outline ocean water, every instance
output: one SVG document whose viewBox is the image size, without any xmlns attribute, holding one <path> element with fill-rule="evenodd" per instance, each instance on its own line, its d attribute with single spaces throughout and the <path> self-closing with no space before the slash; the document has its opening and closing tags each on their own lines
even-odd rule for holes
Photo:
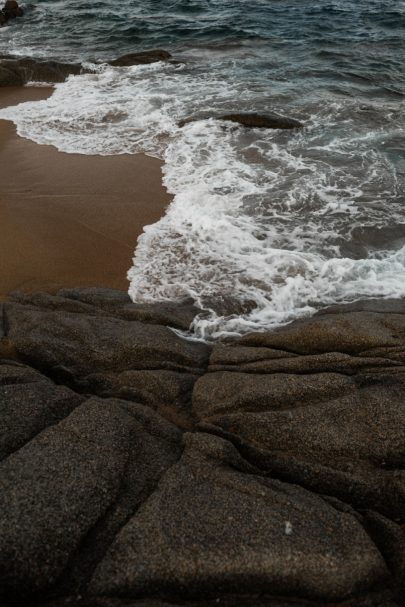
<svg viewBox="0 0 405 607">
<path fill-rule="evenodd" d="M 129 270 L 129 292 L 134 301 L 180 300 L 191 296 L 204 311 L 193 324 L 196 337 L 211 339 L 269 329 L 311 314 L 325 305 L 370 297 L 404 297 L 405 289 L 405 2 L 400 0 L 250 0 L 124 0 L 116 5 L 103 0 L 92 3 L 38 0 L 26 3 L 26 17 L 0 30 L 0 53 L 80 61 L 93 66 L 93 73 L 72 77 L 58 86 L 50 99 L 0 111 L 0 118 L 14 119 L 20 135 L 67 152 L 102 155 L 143 152 L 163 159 L 163 182 L 174 198 L 162 220 L 146 228 L 134 246 L 134 265 Z M 292 131 L 247 129 L 216 119 L 220 114 L 238 111 L 275 112 L 301 120 L 306 128 Z M 178 62 L 119 68 L 94 63 L 125 53 L 159 47 L 169 50 Z M 181 128 L 178 122 L 192 115 L 199 119 Z"/>
</svg>

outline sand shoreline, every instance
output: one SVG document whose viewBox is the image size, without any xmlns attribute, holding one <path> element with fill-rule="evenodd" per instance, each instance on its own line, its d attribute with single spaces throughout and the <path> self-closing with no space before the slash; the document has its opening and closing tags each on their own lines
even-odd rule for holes
<svg viewBox="0 0 405 607">
<path fill-rule="evenodd" d="M 143 227 L 157 221 L 170 201 L 170 197 L 161 182 L 161 161 L 140 154 L 108 157 L 61 153 L 51 146 L 41 146 L 17 136 L 13 122 L 0 121 L 0 155 L 1 177 L 0 200 L 0 297 L 14 290 L 31 291 L 44 290 L 53 292 L 61 287 L 98 286 L 127 290 L 126 274 L 130 266 L 137 238 L 143 232 Z M 52 93 L 52 88 L 21 88 L 0 89 L 0 108 L 24 101 L 41 99 Z"/>
</svg>

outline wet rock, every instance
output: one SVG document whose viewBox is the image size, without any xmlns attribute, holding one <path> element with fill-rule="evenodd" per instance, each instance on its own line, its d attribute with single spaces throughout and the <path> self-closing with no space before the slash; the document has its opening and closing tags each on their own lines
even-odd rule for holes
<svg viewBox="0 0 405 607">
<path fill-rule="evenodd" d="M 201 311 L 188 301 L 178 303 L 168 302 L 163 302 L 147 304 L 134 304 L 125 292 L 108 289 L 96 288 L 85 288 L 81 289 L 61 289 L 56 296 L 45 293 L 25 293 L 15 292 L 9 295 L 9 299 L 14 302 L 43 309 L 80 313 L 86 313 L 92 315 L 111 316 L 126 320 L 134 320 L 151 324 L 167 325 L 179 329 L 188 330 L 194 318 Z"/>
<path fill-rule="evenodd" d="M 57 386 L 47 378 L 25 365 L 14 363 L 0 363 L 0 460 L 18 449 L 45 428 L 57 423 L 72 412 L 84 399 L 64 386 Z"/>
<path fill-rule="evenodd" d="M 387 570 L 381 555 L 356 518 L 338 511 L 321 498 L 299 487 L 265 477 L 243 460 L 230 443 L 209 435 L 198 434 L 186 436 L 186 448 L 181 460 L 166 473 L 155 492 L 123 529 L 96 570 L 90 586 L 91 593 L 130 598 L 145 593 L 205 597 L 229 592 L 286 594 L 298 598 L 311 597 L 319 600 L 344 599 L 369 589 L 386 578 Z"/>
<path fill-rule="evenodd" d="M 373 312 L 361 312 L 353 311 L 338 315 L 331 313 L 327 313 L 297 322 L 269 333 L 252 333 L 240 339 L 239 344 L 245 346 L 268 347 L 298 354 L 315 354 L 331 352 L 337 352 L 351 354 L 360 354 L 378 348 L 393 348 L 405 345 L 405 314 L 399 314 L 391 313 L 387 315 Z"/>
<path fill-rule="evenodd" d="M 154 325 L 148 325 L 135 321 L 126 321 L 115 318 L 46 310 L 17 304 L 7 303 L 6 310 L 8 329 L 8 337 L 14 345 L 20 357 L 39 369 L 46 368 L 50 374 L 85 381 L 86 376 L 100 372 L 120 372 L 131 370 L 164 369 L 195 374 L 205 369 L 210 350 L 205 344 L 188 341 L 179 337 L 166 327 Z"/>
<path fill-rule="evenodd" d="M 14 19 L 17 17 L 22 17 L 24 13 L 23 9 L 21 8 L 15 0 L 7 0 L 1 12 L 0 17 L 0 25 L 2 25 L 10 19 Z"/>
<path fill-rule="evenodd" d="M 141 408 L 114 400 L 104 401 L 93 399 L 81 405 L 65 420 L 43 432 L 0 465 L 0 587 L 2 596 L 15 598 L 41 591 L 54 585 L 67 567 L 73 580 L 92 572 L 94 558 L 99 559 L 119 528 L 147 496 L 165 469 L 178 459 L 179 452 L 178 431 L 156 416 Z M 68 567 L 70 559 L 74 553 L 79 573 Z"/>
<path fill-rule="evenodd" d="M 155 323 L 164 321 L 179 325 L 190 322 L 196 311 L 190 304 L 178 305 L 169 303 L 135 306 L 124 292 L 99 289 L 67 290 L 55 296 L 43 293 L 35 294 L 14 294 L 10 297 L 14 303 L 5 303 L 6 313 L 7 334 L 0 342 L 13 358 L 26 360 L 31 365 L 44 370 L 56 380 L 67 384 L 80 392 L 89 392 L 104 397 L 116 397 L 131 400 L 150 406 L 181 427 L 191 429 L 193 421 L 191 410 L 191 395 L 194 383 L 207 365 L 210 349 L 207 345 L 188 341 L 177 336 L 170 330 Z M 151 325 L 138 322 L 140 318 L 150 321 Z"/>
<path fill-rule="evenodd" d="M 108 312 L 117 317 L 129 320 L 136 320 L 150 324 L 154 324 L 167 325 L 179 329 L 188 330 L 195 317 L 200 311 L 191 300 L 177 303 L 169 302 L 164 302 L 145 304 L 134 304 L 130 299 L 127 293 L 110 289 L 94 288 L 85 289 L 63 289 L 58 292 L 58 295 L 66 299 L 73 300 L 96 308 Z"/>
<path fill-rule="evenodd" d="M 16 59 L 6 58 L 0 59 L 0 86 L 17 86 L 26 84 L 31 81 L 37 82 L 47 82 L 52 83 L 63 82 L 71 74 L 75 75 L 80 74 L 82 70 L 80 64 L 74 64 L 25 58 Z"/>
<path fill-rule="evenodd" d="M 140 65 L 152 63 L 160 61 L 167 61 L 171 58 L 171 54 L 165 50 L 159 49 L 156 49 L 148 51 L 142 52 L 137 52 L 124 55 L 114 60 L 107 62 L 113 66 L 125 66 Z"/>
<path fill-rule="evenodd" d="M 383 303 L 369 302 L 328 311 L 269 333 L 253 334 L 243 337 L 234 346 L 215 345 L 210 358 L 209 372 L 197 381 L 193 394 L 193 411 L 210 432 L 218 432 L 250 452 L 249 458 L 283 479 L 300 484 L 316 492 L 335 496 L 359 508 L 369 508 L 401 521 L 405 510 L 405 451 L 405 426 L 397 421 L 405 419 L 405 317 L 398 302 Z"/>
<path fill-rule="evenodd" d="M 327 314 L 343 314 L 351 312 L 372 312 L 384 314 L 405 314 L 405 300 L 401 299 L 369 299 L 367 300 L 361 300 L 348 304 L 339 304 L 328 307 L 318 312 L 315 317 Z"/>
<path fill-rule="evenodd" d="M 233 371 L 249 373 L 322 373 L 327 372 L 351 375 L 361 372 L 384 373 L 389 370 L 393 373 L 405 371 L 405 350 L 401 347 L 397 348 L 376 350 L 369 352 L 364 352 L 362 356 L 355 356 L 338 352 L 327 352 L 320 354 L 300 355 L 270 348 L 236 346 L 232 347 L 216 346 L 210 359 L 209 371 Z"/>
<path fill-rule="evenodd" d="M 190 117 L 178 123 L 181 128 L 187 124 L 203 118 L 208 118 L 212 117 L 218 120 L 224 121 L 228 121 L 236 123 L 246 127 L 253 128 L 282 129 L 289 129 L 302 128 L 304 125 L 297 120 L 279 115 L 274 113 L 263 114 L 251 113 L 230 113 L 232 114 L 218 115 L 219 116 L 202 115 L 199 117 Z"/>
<path fill-rule="evenodd" d="M 31 81 L 39 82 L 56 83 L 65 81 L 68 76 L 73 75 L 78 75 L 82 73 L 87 73 L 92 70 L 84 68 L 79 64 L 27 58 L 3 57 L 0 60 L 0 87 L 5 86 L 18 86 L 23 85 Z M 123 56 L 110 62 L 110 65 L 117 66 L 125 66 L 146 64 L 161 61 L 167 61 L 172 56 L 167 52 L 159 49 L 150 51 L 130 54 Z M 9 13 L 3 13 L 4 24 L 10 17 Z"/>
<path fill-rule="evenodd" d="M 12 69 L 12 66 L 8 67 L 4 62 L 0 60 L 0 87 L 7 86 L 21 86 L 25 83 L 22 74 L 17 70 Z M 0 13 L 0 26 L 1 24 L 1 15 Z M 7 21 L 3 21 L 4 24 Z"/>
<path fill-rule="evenodd" d="M 243 126 L 253 128 L 282 129 L 287 129 L 302 128 L 303 124 L 297 120 L 275 114 L 270 114 L 262 115 L 254 113 L 239 113 L 235 114 L 227 114 L 220 117 L 221 120 L 235 122 Z"/>
</svg>

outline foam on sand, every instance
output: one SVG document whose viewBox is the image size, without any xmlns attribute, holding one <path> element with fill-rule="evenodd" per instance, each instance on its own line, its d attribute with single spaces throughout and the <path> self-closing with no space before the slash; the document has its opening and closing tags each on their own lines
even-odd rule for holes
<svg viewBox="0 0 405 607">
<path fill-rule="evenodd" d="M 0 117 L 15 120 L 20 135 L 67 152 L 105 155 L 142 152 L 164 159 L 164 183 L 174 199 L 163 219 L 145 228 L 136 248 L 133 266 L 129 272 L 131 298 L 136 302 L 191 297 L 206 311 L 193 324 L 198 337 L 211 338 L 269 328 L 307 314 L 324 305 L 367 297 L 399 297 L 405 295 L 405 249 L 403 168 L 385 152 L 398 135 L 404 112 L 385 103 L 383 114 L 377 102 L 365 105 L 351 99 L 333 103 L 307 102 L 297 106 L 295 116 L 307 125 L 302 131 L 247 130 L 235 125 L 208 118 L 179 127 L 180 120 L 211 108 L 215 114 L 237 103 L 242 108 L 266 109 L 262 91 L 250 91 L 237 79 L 180 65 L 157 64 L 124 68 L 98 66 L 93 74 L 71 77 L 47 100 L 0 111 Z M 380 238 L 387 226 L 397 227 L 397 238 Z M 283 106 L 271 106 L 271 110 L 285 113 Z"/>
</svg>

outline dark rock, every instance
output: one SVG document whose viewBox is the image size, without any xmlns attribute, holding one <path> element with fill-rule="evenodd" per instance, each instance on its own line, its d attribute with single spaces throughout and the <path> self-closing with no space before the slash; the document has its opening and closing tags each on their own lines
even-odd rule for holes
<svg viewBox="0 0 405 607">
<path fill-rule="evenodd" d="M 384 557 L 394 577 L 396 589 L 396 595 L 400 598 L 405 597 L 405 525 L 399 525 L 375 512 L 368 512 L 365 517 L 366 523 L 366 528 Z"/>
<path fill-rule="evenodd" d="M 79 64 L 61 62 L 27 58 L 3 57 L 0 60 L 0 87 L 5 86 L 20 86 L 32 81 L 55 83 L 62 82 L 70 75 L 76 75 L 90 71 L 84 68 Z M 164 61 L 170 59 L 171 55 L 167 52 L 159 49 L 150 51 L 130 54 L 119 58 L 110 62 L 110 65 L 117 66 L 124 66 L 146 64 L 158 61 Z M 3 13 L 4 17 L 4 23 L 13 16 L 20 16 L 20 8 L 15 12 L 9 12 Z"/>
<path fill-rule="evenodd" d="M 181 305 L 167 304 L 138 307 L 130 302 L 128 296 L 123 292 L 98 289 L 84 289 L 61 292 L 57 297 L 46 294 L 13 294 L 11 299 L 17 303 L 6 303 L 7 334 L 0 342 L 4 352 L 9 352 L 9 357 L 25 360 L 54 378 L 82 392 L 89 392 L 105 397 L 115 397 L 133 400 L 152 407 L 167 418 L 183 428 L 190 429 L 193 422 L 191 411 L 191 393 L 198 375 L 205 370 L 211 348 L 203 344 L 184 340 L 165 327 L 145 325 L 133 319 L 146 318 L 154 323 L 164 320 L 179 324 L 194 315 L 193 307 L 188 304 Z"/>
<path fill-rule="evenodd" d="M 20 7 L 19 6 L 17 2 L 13 0 L 7 0 L 5 3 L 4 7 L 2 10 L 2 12 L 6 20 L 10 19 L 14 19 L 14 18 L 23 16 L 24 13 L 22 8 Z"/>
<path fill-rule="evenodd" d="M 115 290 L 104 288 L 81 288 L 71 289 L 66 288 L 60 290 L 57 295 L 63 298 L 81 302 L 85 304 L 116 312 L 118 309 L 131 303 L 131 300 L 127 292 L 123 291 Z"/>
<path fill-rule="evenodd" d="M 361 300 L 347 304 L 339 304 L 331 306 L 317 312 L 316 316 L 328 314 L 344 314 L 350 312 L 375 312 L 383 314 L 405 314 L 405 299 L 369 299 L 367 300 Z"/>
<path fill-rule="evenodd" d="M 118 406 L 132 417 L 135 423 L 136 431 L 135 440 L 131 447 L 128 461 L 122 481 L 119 495 L 115 503 L 99 521 L 81 544 L 80 548 L 64 573 L 62 581 L 59 585 L 58 594 L 70 593 L 74 588 L 78 592 L 83 590 L 93 573 L 95 567 L 102 558 L 119 530 L 136 511 L 153 491 L 163 473 L 180 458 L 182 450 L 182 435 L 180 431 L 149 409 L 136 404 L 111 399 L 107 401 L 98 401 L 102 407 L 105 402 L 109 406 Z"/>
<path fill-rule="evenodd" d="M 37 81 L 55 83 L 64 81 L 68 76 L 72 74 L 76 75 L 81 73 L 82 69 L 79 64 L 74 64 L 25 58 L 15 59 L 2 58 L 0 61 L 0 86 L 14 86 L 23 85 L 31 81 Z"/>
<path fill-rule="evenodd" d="M 13 70 L 11 65 L 10 69 L 5 65 L 3 61 L 0 60 L 0 87 L 11 86 L 22 86 L 25 82 L 23 77 L 21 73 L 17 70 Z M 3 23 L 4 23 L 8 20 L 6 19 Z M 1 25 L 1 19 L 0 22 Z"/>
<path fill-rule="evenodd" d="M 405 416 L 403 393 L 405 385 L 405 376 L 400 381 L 384 382 L 352 391 L 319 403 L 308 403 L 305 407 L 299 399 L 284 410 L 273 410 L 269 405 L 268 412 L 254 412 L 252 405 L 248 403 L 246 412 L 223 414 L 210 418 L 210 422 L 260 448 L 268 451 L 268 466 L 272 467 L 271 461 L 280 458 L 285 462 L 290 461 L 290 476 L 286 477 L 286 470 L 280 471 L 284 478 L 304 485 L 312 490 L 337 496 L 359 508 L 373 508 L 394 518 L 403 517 L 405 510 L 405 479 L 401 472 L 405 464 L 404 444 L 405 436 L 404 426 L 397 422 Z M 289 379 L 287 375 L 285 382 L 287 394 L 289 389 Z M 297 466 L 302 472 L 296 471 Z"/>
<path fill-rule="evenodd" d="M 171 54 L 165 50 L 159 49 L 152 50 L 143 52 L 137 52 L 124 55 L 114 60 L 107 62 L 113 66 L 126 66 L 148 64 L 160 61 L 167 61 L 171 58 Z"/>
<path fill-rule="evenodd" d="M 0 538 L 0 586 L 2 595 L 14 598 L 41 591 L 54 585 L 67 567 L 73 580 L 91 574 L 94 558 L 99 559 L 120 527 L 152 490 L 162 473 L 179 457 L 179 432 L 152 413 L 124 402 L 92 399 L 80 406 L 65 420 L 42 433 L 0 465 Z M 79 573 L 68 567 L 70 559 L 74 553 Z"/>
<path fill-rule="evenodd" d="M 89 314 L 94 315 L 112 316 L 126 320 L 134 320 L 151 324 L 167 325 L 179 329 L 188 330 L 194 318 L 201 311 L 190 301 L 177 303 L 169 302 L 163 302 L 147 304 L 133 304 L 126 292 L 97 288 L 86 288 L 82 289 L 63 289 L 56 295 L 51 295 L 47 293 L 25 293 L 15 292 L 10 294 L 9 300 L 22 304 L 50 310 Z"/>
<path fill-rule="evenodd" d="M 48 379 L 32 369 L 23 365 L 11 362 L 7 364 L 0 364 L 0 460 L 21 447 L 44 428 L 57 423 L 72 412 L 84 399 L 64 386 L 57 386 Z"/>
<path fill-rule="evenodd" d="M 352 354 L 360 354 L 378 348 L 392 348 L 405 345 L 405 314 L 399 314 L 391 313 L 387 315 L 371 312 L 347 312 L 339 315 L 327 313 L 297 322 L 269 333 L 252 333 L 240 339 L 239 343 L 244 346 L 269 347 L 299 354 L 313 354 L 333 352 Z"/>
<path fill-rule="evenodd" d="M 270 348 L 235 346 L 231 347 L 223 346 L 215 346 L 210 361 L 209 371 L 234 371 L 248 373 L 317 373 L 330 372 L 351 375 L 361 372 L 385 373 L 388 369 L 393 373 L 404 371 L 405 359 L 405 350 L 401 348 L 376 350 L 370 354 L 365 352 L 361 357 L 338 352 L 329 352 L 300 356 L 296 354 Z"/>
<path fill-rule="evenodd" d="M 58 296 L 87 304 L 110 313 L 114 316 L 128 320 L 136 320 L 150 324 L 156 324 L 167 325 L 179 329 L 188 330 L 196 315 L 201 311 L 195 306 L 191 300 L 177 303 L 169 302 L 164 302 L 145 304 L 133 304 L 127 293 L 110 289 L 94 288 L 82 289 L 63 289 L 58 292 Z"/>
<path fill-rule="evenodd" d="M 10 303 L 5 305 L 8 327 L 8 337 L 14 345 L 20 357 L 39 369 L 46 368 L 51 375 L 57 373 L 66 378 L 84 379 L 89 375 L 100 372 L 121 372 L 129 370 L 164 369 L 175 371 L 195 373 L 204 369 L 207 362 L 210 350 L 205 344 L 188 341 L 179 337 L 166 327 L 127 321 L 109 317 L 102 318 L 89 315 L 46 310 Z"/>
<path fill-rule="evenodd" d="M 322 403 L 356 393 L 356 385 L 352 379 L 343 375 L 330 373 L 307 375 L 271 374 L 266 375 L 225 372 L 217 373 L 208 373 L 198 380 L 195 386 L 193 394 L 193 408 L 199 419 L 207 419 L 222 413 L 231 414 L 238 411 L 249 412 L 259 412 L 295 409 Z"/>
<path fill-rule="evenodd" d="M 151 407 L 171 422 L 184 429 L 192 429 L 194 418 L 191 411 L 191 397 L 193 388 L 198 376 L 189 374 L 163 370 L 129 370 L 118 373 L 102 373 L 89 375 L 86 379 L 93 393 L 103 397 L 115 397 L 135 401 Z"/>
<path fill-rule="evenodd" d="M 212 117 L 218 120 L 234 122 L 246 127 L 255 128 L 280 129 L 289 129 L 302 128 L 304 125 L 300 122 L 294 119 L 278 115 L 274 113 L 270 113 L 263 115 L 255 113 L 235 113 L 215 116 L 203 115 L 199 117 L 192 117 L 179 122 L 179 126 L 182 127 L 189 123 L 193 122 L 200 119 Z"/>
<path fill-rule="evenodd" d="M 130 598 L 145 593 L 206 597 L 223 593 L 266 593 L 324 600 L 343 599 L 373 588 L 375 584 L 385 580 L 388 573 L 381 555 L 355 517 L 338 511 L 321 498 L 301 488 L 265 477 L 243 460 L 230 443 L 206 434 L 187 435 L 185 451 L 180 461 L 166 473 L 155 492 L 122 530 L 97 569 L 90 585 L 91 593 Z"/>
<path fill-rule="evenodd" d="M 38 606 L 48 599 L 48 607 L 169 607 L 161 600 L 187 607 L 268 607 L 400 607 L 404 595 L 405 463 L 405 308 L 402 300 L 369 301 L 334 307 L 269 333 L 251 334 L 231 343 L 209 346 L 183 339 L 161 324 L 187 328 L 197 312 L 191 302 L 145 305 L 133 304 L 126 293 L 104 289 L 65 289 L 56 294 L 13 294 L 12 300 L 0 305 L 0 452 L 5 458 L 0 465 L 0 598 L 16 606 L 24 602 Z M 195 433 L 186 435 L 184 455 L 179 427 Z"/>
<path fill-rule="evenodd" d="M 287 129 L 302 128 L 303 124 L 297 120 L 275 114 L 271 114 L 261 115 L 253 113 L 247 113 L 245 114 L 228 114 L 221 116 L 221 120 L 229 121 L 238 123 L 246 127 L 257 128 L 280 129 Z"/>
<path fill-rule="evenodd" d="M 39 308 L 43 310 L 47 310 L 69 312 L 80 314 L 96 315 L 103 314 L 103 310 L 76 300 L 56 295 L 52 295 L 48 293 L 31 293 L 13 292 L 8 296 L 8 300 L 17 303 L 31 307 Z"/>
<path fill-rule="evenodd" d="M 395 600 L 393 593 L 389 591 L 380 591 L 379 590 L 338 603 L 334 601 L 320 604 L 318 601 L 314 602 L 309 600 L 297 599 L 293 597 L 287 598 L 277 598 L 268 595 L 256 594 L 250 596 L 230 594 L 205 598 L 193 601 L 183 601 L 169 602 L 152 599 L 123 599 L 108 597 L 91 597 L 87 596 L 78 598 L 74 596 L 55 601 L 47 602 L 36 607 L 219 607 L 267 607 L 401 607 L 403 603 L 400 596 L 400 602 Z"/>
<path fill-rule="evenodd" d="M 216 345 L 210 358 L 209 373 L 197 381 L 193 395 L 193 408 L 197 417 L 205 423 L 204 428 L 227 437 L 249 453 L 249 459 L 284 480 L 298 483 L 313 491 L 335 496 L 359 508 L 370 508 L 394 519 L 402 520 L 405 510 L 405 478 L 401 472 L 405 465 L 405 426 L 397 420 L 405 420 L 405 319 L 400 302 L 359 302 L 346 308 L 341 306 L 269 333 L 253 334 L 244 337 L 235 345 Z"/>
</svg>

